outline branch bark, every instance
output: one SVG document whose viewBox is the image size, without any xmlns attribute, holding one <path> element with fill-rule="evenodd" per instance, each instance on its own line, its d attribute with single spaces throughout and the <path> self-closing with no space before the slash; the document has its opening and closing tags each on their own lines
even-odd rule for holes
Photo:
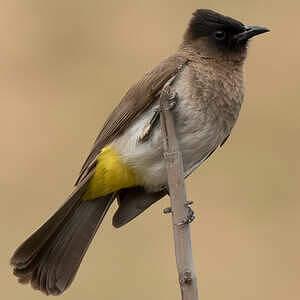
<svg viewBox="0 0 300 300">
<path fill-rule="evenodd" d="M 176 135 L 174 120 L 172 112 L 172 105 L 170 104 L 177 96 L 171 92 L 171 86 L 175 78 L 175 76 L 167 82 L 162 91 L 160 97 L 160 121 L 163 137 L 164 155 L 168 177 L 169 192 L 170 196 L 174 238 L 176 260 L 182 299 L 183 300 L 198 300 L 197 281 L 194 271 L 194 266 L 192 252 L 190 226 L 188 222 L 185 222 L 188 220 L 189 208 L 186 199 L 186 195 L 182 155 L 180 151 Z"/>
</svg>

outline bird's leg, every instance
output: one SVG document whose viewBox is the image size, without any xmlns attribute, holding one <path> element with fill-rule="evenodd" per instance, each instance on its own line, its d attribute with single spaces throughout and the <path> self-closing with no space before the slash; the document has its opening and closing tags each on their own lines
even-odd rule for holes
<svg viewBox="0 0 300 300">
<path fill-rule="evenodd" d="M 140 143 L 142 143 L 148 140 L 151 134 L 153 129 L 157 123 L 159 119 L 160 114 L 158 109 L 156 109 L 150 121 L 144 128 L 141 134 L 138 138 L 137 142 Z"/>
<path fill-rule="evenodd" d="M 156 108 L 152 117 L 148 124 L 147 123 L 137 140 L 138 143 L 142 143 L 148 140 L 154 128 L 159 120 L 160 116 L 160 108 Z M 168 90 L 169 98 L 168 106 L 164 109 L 169 110 L 173 110 L 176 106 L 176 100 L 177 96 L 175 92 L 169 91 Z"/>
</svg>

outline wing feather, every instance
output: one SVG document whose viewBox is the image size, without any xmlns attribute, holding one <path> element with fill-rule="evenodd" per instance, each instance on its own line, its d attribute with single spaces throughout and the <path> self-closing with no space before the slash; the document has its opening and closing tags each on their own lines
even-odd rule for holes
<svg viewBox="0 0 300 300">
<path fill-rule="evenodd" d="M 163 61 L 157 66 L 149 72 L 146 73 L 141 80 L 131 87 L 122 99 L 118 106 L 115 108 L 108 118 L 95 141 L 90 153 L 82 167 L 79 177 L 77 180 L 76 185 L 82 181 L 88 173 L 89 166 L 94 163 L 95 159 L 101 151 L 101 149 L 110 143 L 128 127 L 130 123 L 152 104 L 155 98 L 167 81 L 177 73 L 188 60 L 186 56 L 176 54 Z"/>
</svg>

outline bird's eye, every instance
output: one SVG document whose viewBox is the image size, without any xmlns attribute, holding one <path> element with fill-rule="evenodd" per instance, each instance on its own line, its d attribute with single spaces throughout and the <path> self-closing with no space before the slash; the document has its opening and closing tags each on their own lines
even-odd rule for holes
<svg viewBox="0 0 300 300">
<path fill-rule="evenodd" d="M 226 32 L 221 30 L 217 30 L 214 34 L 215 39 L 221 41 L 225 39 L 226 37 Z"/>
</svg>

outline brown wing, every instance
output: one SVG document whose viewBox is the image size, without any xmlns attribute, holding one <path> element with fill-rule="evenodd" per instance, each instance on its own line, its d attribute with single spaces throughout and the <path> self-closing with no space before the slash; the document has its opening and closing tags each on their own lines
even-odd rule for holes
<svg viewBox="0 0 300 300">
<path fill-rule="evenodd" d="M 146 73 L 141 80 L 138 81 L 135 85 L 131 87 L 122 99 L 120 103 L 113 111 L 105 123 L 95 142 L 91 151 L 83 166 L 78 179 L 77 178 L 76 186 L 89 172 L 89 168 L 96 166 L 94 161 L 103 147 L 108 144 L 125 129 L 129 126 L 130 122 L 138 116 L 155 100 L 155 96 L 169 79 L 174 76 L 181 67 L 189 61 L 187 57 L 176 54 L 163 61 L 151 71 Z"/>
</svg>

